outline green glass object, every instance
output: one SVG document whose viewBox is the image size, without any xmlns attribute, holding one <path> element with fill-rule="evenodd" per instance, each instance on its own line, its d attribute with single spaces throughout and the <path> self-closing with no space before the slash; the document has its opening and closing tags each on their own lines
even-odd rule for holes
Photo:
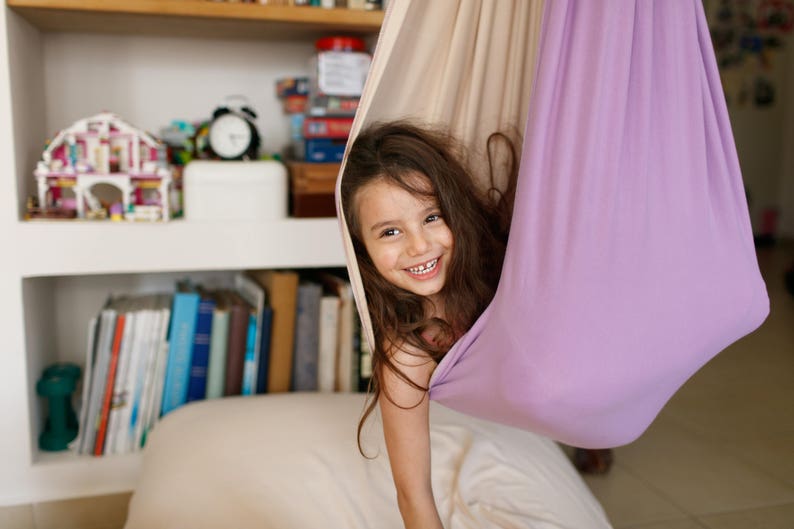
<svg viewBox="0 0 794 529">
<path fill-rule="evenodd" d="M 70 442 L 78 435 L 78 420 L 71 403 L 72 397 L 81 373 L 80 367 L 74 364 L 61 363 L 49 366 L 44 371 L 36 386 L 37 394 L 47 399 L 48 403 L 48 414 L 44 430 L 39 437 L 39 449 L 47 451 L 57 451 L 67 449 Z"/>
</svg>

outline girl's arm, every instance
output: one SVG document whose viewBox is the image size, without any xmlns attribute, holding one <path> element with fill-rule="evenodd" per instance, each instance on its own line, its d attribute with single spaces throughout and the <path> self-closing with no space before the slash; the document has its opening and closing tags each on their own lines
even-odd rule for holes
<svg viewBox="0 0 794 529">
<path fill-rule="evenodd" d="M 436 508 L 431 485 L 429 418 L 429 400 L 427 392 L 414 388 L 385 366 L 382 372 L 383 390 L 379 398 L 385 438 L 397 494 L 398 504 L 406 529 L 444 529 Z M 422 387 L 426 387 L 436 363 L 425 355 L 417 356 L 404 351 L 398 351 L 392 355 L 392 360 L 409 378 Z"/>
</svg>

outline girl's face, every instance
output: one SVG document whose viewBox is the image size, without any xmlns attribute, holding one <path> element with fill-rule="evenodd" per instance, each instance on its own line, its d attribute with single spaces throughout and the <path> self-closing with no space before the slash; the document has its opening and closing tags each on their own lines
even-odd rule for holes
<svg viewBox="0 0 794 529">
<path fill-rule="evenodd" d="M 453 236 L 442 216 L 436 200 L 415 195 L 383 178 L 379 178 L 363 187 L 357 192 L 354 204 L 360 224 L 362 240 L 370 257 L 379 273 L 392 284 L 405 290 L 434 300 L 444 286 L 453 249 Z M 429 185 L 424 175 L 416 174 L 425 185 Z"/>
</svg>

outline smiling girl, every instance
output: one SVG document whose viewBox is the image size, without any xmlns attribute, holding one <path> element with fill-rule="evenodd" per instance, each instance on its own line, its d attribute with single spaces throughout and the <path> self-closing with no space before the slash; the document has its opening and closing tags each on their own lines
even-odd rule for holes
<svg viewBox="0 0 794 529">
<path fill-rule="evenodd" d="M 386 443 L 401 512 L 406 528 L 442 528 L 431 489 L 428 384 L 433 371 L 454 342 L 469 328 L 492 300 L 501 272 L 509 226 L 516 169 L 513 145 L 502 133 L 490 136 L 487 147 L 502 138 L 509 145 L 511 153 L 505 192 L 492 187 L 481 193 L 463 161 L 463 151 L 449 135 L 433 129 L 399 122 L 374 125 L 360 133 L 349 151 L 341 187 L 341 198 L 363 282 L 374 332 L 373 371 L 370 389 L 374 398 L 361 420 L 358 430 L 377 404 L 380 408 Z M 498 175 L 491 174 L 492 184 Z"/>
</svg>

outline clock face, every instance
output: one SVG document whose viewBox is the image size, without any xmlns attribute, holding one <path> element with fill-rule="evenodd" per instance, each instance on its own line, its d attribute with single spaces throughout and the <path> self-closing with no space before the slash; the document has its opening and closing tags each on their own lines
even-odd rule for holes
<svg viewBox="0 0 794 529">
<path fill-rule="evenodd" d="M 246 120 L 237 114 L 223 114 L 213 121 L 210 127 L 208 140 L 211 148 L 220 158 L 232 159 L 238 158 L 247 152 L 253 140 L 251 128 Z"/>
</svg>

